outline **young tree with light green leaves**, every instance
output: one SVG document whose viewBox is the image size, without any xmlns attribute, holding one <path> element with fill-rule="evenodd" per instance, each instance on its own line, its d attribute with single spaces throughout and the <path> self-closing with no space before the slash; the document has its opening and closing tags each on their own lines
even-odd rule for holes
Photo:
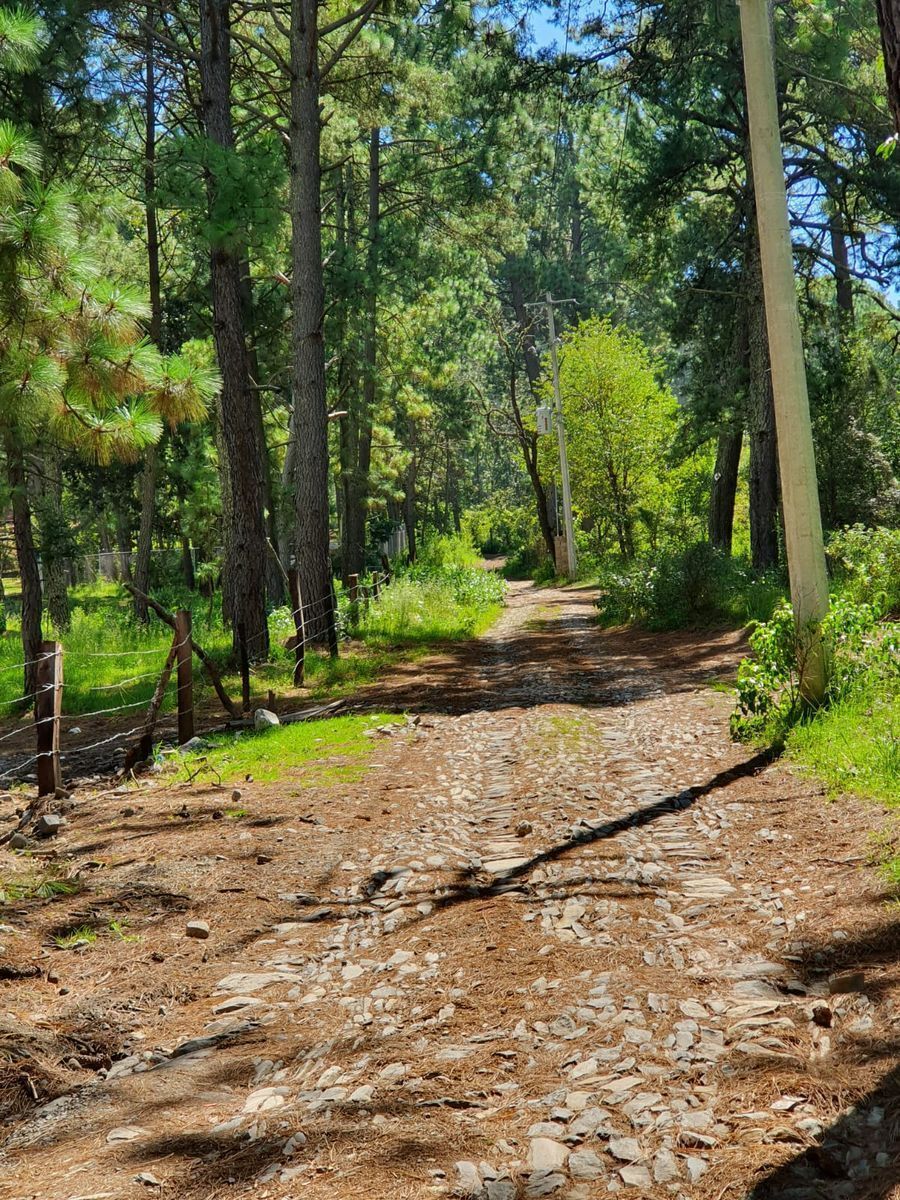
<svg viewBox="0 0 900 1200">
<path fill-rule="evenodd" d="M 601 537 L 612 537 L 622 557 L 632 558 L 639 549 L 637 526 L 642 511 L 653 512 L 658 506 L 666 469 L 666 456 L 676 432 L 678 404 L 671 392 L 659 382 L 657 366 L 638 335 L 601 318 L 590 318 L 563 337 L 560 353 L 560 386 L 567 437 L 574 504 L 583 521 L 597 527 Z"/>
</svg>

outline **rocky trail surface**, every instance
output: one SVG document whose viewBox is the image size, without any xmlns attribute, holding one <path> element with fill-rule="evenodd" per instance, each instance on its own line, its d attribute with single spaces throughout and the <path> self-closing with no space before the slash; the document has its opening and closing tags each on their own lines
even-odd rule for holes
<svg viewBox="0 0 900 1200">
<path fill-rule="evenodd" d="M 898 1196 L 898 924 L 867 864 L 871 829 L 888 818 L 849 799 L 830 805 L 815 786 L 727 738 L 730 697 L 710 685 L 733 671 L 742 646 L 734 633 L 655 635 L 597 629 L 590 592 L 515 586 L 500 623 L 476 644 L 411 665 L 372 692 L 372 704 L 411 716 L 393 735 L 385 731 L 361 783 L 303 791 L 302 801 L 270 784 L 253 801 L 270 815 L 233 847 L 211 844 L 208 823 L 189 821 L 148 864 L 134 853 L 118 878 L 185 902 L 157 900 L 124 966 L 72 968 L 66 996 L 42 980 L 7 983 L 6 1020 L 42 1024 L 56 1040 L 88 1018 L 119 1038 L 108 1065 L 86 1078 L 75 1056 L 72 1087 L 12 1125 L 0 1164 L 0 1196 L 51 1200 L 148 1196 L 411 1200 L 452 1196 L 478 1200 L 629 1198 L 878 1198 Z M 72 837 L 72 853 L 98 856 L 86 816 Z M 208 940 L 183 937 L 190 916 L 209 922 Z"/>
</svg>

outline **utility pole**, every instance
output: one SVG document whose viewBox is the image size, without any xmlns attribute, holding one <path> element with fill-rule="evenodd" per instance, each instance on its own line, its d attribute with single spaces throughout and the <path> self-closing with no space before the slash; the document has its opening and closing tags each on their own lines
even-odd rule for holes
<svg viewBox="0 0 900 1200">
<path fill-rule="evenodd" d="M 567 557 L 567 569 L 569 576 L 574 578 L 577 567 L 571 491 L 564 422 L 560 392 L 557 345 L 552 295 L 548 292 L 546 296 L 546 310 L 549 336 L 556 423 L 559 452 L 563 500 L 563 511 Z"/>
<path fill-rule="evenodd" d="M 800 692 L 809 703 L 821 703 L 827 684 L 827 661 L 819 625 L 829 609 L 828 585 L 804 357 L 795 283 L 777 99 L 773 31 L 769 0 L 739 0 L 752 162 L 775 411 L 786 543 L 792 602 L 799 635 Z"/>
</svg>

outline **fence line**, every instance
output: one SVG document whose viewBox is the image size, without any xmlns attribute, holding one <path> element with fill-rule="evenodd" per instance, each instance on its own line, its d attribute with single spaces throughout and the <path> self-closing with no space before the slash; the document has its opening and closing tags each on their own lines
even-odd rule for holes
<svg viewBox="0 0 900 1200">
<path fill-rule="evenodd" d="M 36 664 L 50 673 L 49 681 L 35 691 L 0 703 L 8 706 L 35 698 L 35 720 L 0 736 L 0 743 L 36 731 L 39 749 L 22 760 L 0 773 L 0 781 L 21 773 L 32 764 L 38 763 L 39 796 L 61 787 L 60 763 L 141 733 L 140 747 L 152 736 L 161 704 L 171 685 L 170 673 L 177 662 L 180 667 L 175 689 L 180 742 L 188 741 L 193 732 L 193 653 L 177 654 L 188 644 L 200 657 L 230 717 L 234 717 L 238 710 L 223 689 L 211 662 L 192 639 L 188 609 L 166 619 L 177 629 L 161 669 L 139 673 L 108 685 L 89 687 L 86 691 L 111 691 L 159 675 L 159 685 L 150 702 L 144 723 L 71 749 L 60 747 L 63 648 L 59 642 L 45 642 L 46 651 L 39 659 L 3 666 L 0 670 L 9 671 Z M 307 622 L 328 612 L 337 614 L 337 602 L 333 587 L 325 597 L 289 608 L 296 630 L 290 641 L 298 659 L 295 665 L 295 684 L 299 668 L 301 683 L 305 647 L 321 639 L 306 633 Z M 391 574 L 374 572 L 368 585 L 355 580 L 351 590 L 351 612 L 357 611 L 360 595 L 365 603 L 379 599 L 379 583 L 390 584 Z M 149 705 L 146 698 L 69 715 L 73 722 L 118 713 Z M 158 646 L 151 649 L 110 652 L 88 652 L 71 656 L 78 661 L 160 655 L 163 650 Z M 268 628 L 242 640 L 243 712 L 249 709 L 249 661 L 245 648 L 270 635 Z M 329 631 L 333 654 L 337 654 L 337 628 Z M 183 703 L 183 694 L 187 694 L 187 704 Z M 46 713 L 48 703 L 53 712 Z"/>
</svg>

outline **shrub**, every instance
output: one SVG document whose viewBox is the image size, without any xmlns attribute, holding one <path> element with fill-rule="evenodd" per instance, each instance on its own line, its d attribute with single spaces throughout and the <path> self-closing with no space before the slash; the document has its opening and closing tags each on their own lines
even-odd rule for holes
<svg viewBox="0 0 900 1200">
<path fill-rule="evenodd" d="M 519 580 L 523 579 L 538 578 L 538 572 L 544 568 L 545 564 L 550 567 L 551 577 L 553 565 L 544 551 L 543 555 L 536 545 L 522 546 L 507 558 L 503 568 L 503 574 L 505 578 Z"/>
<path fill-rule="evenodd" d="M 749 620 L 768 619 L 783 594 L 783 586 L 775 574 L 757 576 L 745 561 L 727 557 L 705 542 L 698 542 L 681 550 L 607 566 L 599 572 L 600 593 L 598 604 L 602 620 L 608 623 L 639 622 L 657 630 L 718 621 L 745 623 Z"/>
<path fill-rule="evenodd" d="M 479 568 L 471 569 L 456 567 L 440 569 L 417 564 L 396 578 L 391 586 L 383 590 L 379 602 L 370 606 L 361 621 L 360 631 L 365 640 L 400 644 L 464 638 L 481 631 L 493 619 L 503 602 L 505 583 L 500 574 Z"/>
<path fill-rule="evenodd" d="M 765 738 L 774 742 L 782 742 L 787 732 L 806 712 L 799 688 L 802 647 L 790 603 L 782 602 L 770 621 L 757 623 L 750 636 L 752 655 L 741 663 L 738 673 L 738 705 L 731 719 L 732 734 L 740 739 Z M 874 607 L 867 604 L 856 604 L 845 598 L 836 598 L 822 625 L 822 635 L 829 661 L 830 675 L 826 700 L 830 703 L 845 701 L 861 688 L 895 687 L 900 679 L 900 630 L 895 626 L 880 626 Z"/>
<path fill-rule="evenodd" d="M 828 545 L 828 555 L 837 588 L 853 602 L 872 604 L 881 616 L 888 613 L 900 613 L 900 529 L 868 528 L 855 524 L 831 535 Z"/>
<path fill-rule="evenodd" d="M 479 505 L 469 509 L 463 514 L 461 522 L 462 533 L 485 554 L 510 554 L 537 543 L 539 536 L 537 517 L 534 503 L 520 503 L 510 490 L 500 490 Z"/>
<path fill-rule="evenodd" d="M 421 571 L 440 570 L 447 568 L 477 568 L 480 562 L 480 556 L 469 534 L 450 534 L 429 537 L 419 550 L 415 566 Z"/>
</svg>

